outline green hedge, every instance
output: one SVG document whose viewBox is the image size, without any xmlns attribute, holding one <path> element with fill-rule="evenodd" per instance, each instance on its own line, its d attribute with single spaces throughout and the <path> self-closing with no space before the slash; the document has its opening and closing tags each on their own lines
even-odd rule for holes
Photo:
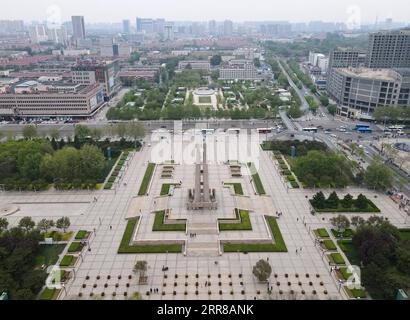
<svg viewBox="0 0 410 320">
<path fill-rule="evenodd" d="M 186 230 L 186 222 L 178 224 L 164 224 L 165 216 L 165 211 L 155 212 L 155 217 L 152 231 L 156 232 L 159 231 L 180 231 L 185 232 Z"/>
<path fill-rule="evenodd" d="M 266 193 L 259 175 L 258 173 L 254 173 L 252 176 L 253 182 L 255 186 L 256 190 L 259 195 L 265 195 Z M 253 163 L 248 163 L 248 167 L 252 170 L 250 171 L 256 171 L 256 169 Z"/>
<path fill-rule="evenodd" d="M 153 163 L 149 163 L 142 181 L 138 194 L 139 196 L 143 196 L 147 194 L 148 188 L 152 178 L 154 171 L 156 165 Z"/>
<path fill-rule="evenodd" d="M 51 288 L 45 288 L 41 294 L 39 298 L 39 300 L 55 300 L 57 297 L 60 290 L 58 290 L 54 288 L 50 289 Z"/>
<path fill-rule="evenodd" d="M 65 255 L 61 261 L 60 263 L 60 267 L 68 267 L 74 265 L 77 260 L 77 258 L 75 256 L 71 255 Z"/>
<path fill-rule="evenodd" d="M 284 241 L 276 219 L 274 217 L 264 216 L 269 226 L 276 244 L 245 244 L 247 243 L 239 244 L 224 244 L 223 249 L 224 247 L 224 252 L 284 252 L 288 252 L 286 245 Z"/>
<path fill-rule="evenodd" d="M 219 223 L 219 230 L 222 231 L 253 231 L 252 226 L 249 215 L 249 212 L 245 210 L 235 210 L 236 212 L 236 217 L 240 219 L 240 223 Z"/>
<path fill-rule="evenodd" d="M 332 251 L 337 250 L 337 248 L 335 244 L 332 240 L 324 240 L 323 243 L 325 247 L 327 250 L 331 250 Z"/>
<path fill-rule="evenodd" d="M 240 183 L 225 183 L 226 186 L 233 186 L 234 188 L 235 195 L 244 195 L 243 188 L 242 189 L 242 184 Z"/>
<path fill-rule="evenodd" d="M 332 262 L 338 265 L 343 265 L 345 264 L 345 260 L 344 259 L 340 253 L 333 253 L 329 255 L 331 262 Z"/>
<path fill-rule="evenodd" d="M 326 229 L 322 228 L 320 229 L 318 229 L 313 232 L 319 237 L 322 238 L 330 238 L 330 236 Z"/>
<path fill-rule="evenodd" d="M 298 182 L 294 181 L 292 181 L 291 184 L 292 188 L 297 189 L 301 188 L 300 187 Z"/>
<path fill-rule="evenodd" d="M 177 244 L 163 245 L 130 245 L 131 240 L 137 223 L 138 223 L 139 218 L 129 219 L 118 251 L 119 254 L 138 254 L 143 253 L 147 254 L 154 253 L 182 253 L 182 245 Z"/>
<path fill-rule="evenodd" d="M 72 242 L 68 249 L 69 254 L 70 253 L 74 253 L 79 252 L 83 249 L 83 244 L 82 246 L 81 242 Z"/>
<path fill-rule="evenodd" d="M 346 292 L 347 292 L 350 298 L 361 299 L 365 299 L 367 298 L 367 294 L 365 290 L 361 289 L 352 289 L 346 288 Z"/>
<path fill-rule="evenodd" d="M 75 237 L 75 240 L 82 240 L 88 238 L 88 237 L 90 233 L 88 231 L 84 230 L 80 230 L 80 232 L 79 230 Z"/>
</svg>

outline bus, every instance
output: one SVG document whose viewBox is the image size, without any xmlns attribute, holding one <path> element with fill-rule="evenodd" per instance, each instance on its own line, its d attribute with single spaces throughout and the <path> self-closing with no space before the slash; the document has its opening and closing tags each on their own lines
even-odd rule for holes
<svg viewBox="0 0 410 320">
<path fill-rule="evenodd" d="M 307 132 L 317 133 L 318 132 L 318 128 L 316 127 L 311 127 L 307 128 L 303 128 L 302 131 Z"/>
<path fill-rule="evenodd" d="M 371 130 L 370 125 L 362 124 L 357 124 L 355 128 L 355 130 L 359 133 L 372 133 L 372 128 Z"/>
<path fill-rule="evenodd" d="M 210 135 L 215 133 L 215 129 L 202 129 L 201 131 L 203 135 Z"/>
<path fill-rule="evenodd" d="M 389 126 L 391 127 L 387 128 L 393 132 L 403 131 L 405 128 L 404 126 L 396 125 L 394 126 Z"/>
<path fill-rule="evenodd" d="M 229 128 L 231 129 L 227 129 L 226 132 L 226 133 L 230 134 L 234 133 L 232 134 L 240 134 L 240 129 L 236 128 Z"/>
<path fill-rule="evenodd" d="M 266 134 L 271 133 L 273 132 L 273 128 L 259 128 L 258 127 L 257 132 L 261 134 Z"/>
</svg>

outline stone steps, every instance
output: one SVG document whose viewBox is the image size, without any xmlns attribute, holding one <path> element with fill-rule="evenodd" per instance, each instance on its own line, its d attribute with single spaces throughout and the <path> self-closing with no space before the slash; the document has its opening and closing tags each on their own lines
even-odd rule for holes
<svg viewBox="0 0 410 320">
<path fill-rule="evenodd" d="M 216 223 L 190 223 L 188 227 L 188 233 L 195 233 L 198 235 L 214 235 L 218 234 L 217 226 Z"/>
<path fill-rule="evenodd" d="M 196 257 L 205 256 L 212 256 L 216 257 L 219 256 L 219 252 L 218 243 L 217 241 L 213 242 L 188 242 L 187 249 L 187 256 L 192 256 Z"/>
</svg>

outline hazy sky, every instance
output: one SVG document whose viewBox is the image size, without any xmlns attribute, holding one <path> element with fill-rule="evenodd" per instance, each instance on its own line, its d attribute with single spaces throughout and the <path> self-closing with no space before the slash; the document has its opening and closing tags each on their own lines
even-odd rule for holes
<svg viewBox="0 0 410 320">
<path fill-rule="evenodd" d="M 162 17 L 169 20 L 196 20 L 200 21 L 213 19 L 220 20 L 230 19 L 236 21 L 277 20 L 302 21 L 318 20 L 347 22 L 351 19 L 360 19 L 364 22 L 374 22 L 377 16 L 380 21 L 390 17 L 397 21 L 402 21 L 406 22 L 410 20 L 410 0 L 354 0 L 350 1 L 336 0 L 191 0 L 7 0 L 7 6 L 3 5 L 6 0 L 1 0 L 3 4 L 0 14 L 0 19 L 16 19 L 44 21 L 50 16 L 54 18 L 60 16 L 63 21 L 69 20 L 71 15 L 84 15 L 87 22 L 119 22 L 123 19 L 131 19 L 135 22 L 135 17 Z"/>
</svg>

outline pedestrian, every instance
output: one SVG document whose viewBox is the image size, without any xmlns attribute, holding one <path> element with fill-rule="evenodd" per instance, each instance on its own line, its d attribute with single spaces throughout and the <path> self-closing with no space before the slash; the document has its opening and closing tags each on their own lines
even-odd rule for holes
<svg viewBox="0 0 410 320">
<path fill-rule="evenodd" d="M 296 254 L 298 254 L 298 249 L 296 249 Z"/>
<path fill-rule="evenodd" d="M 110 224 L 110 230 L 112 230 L 112 226 Z"/>
</svg>

